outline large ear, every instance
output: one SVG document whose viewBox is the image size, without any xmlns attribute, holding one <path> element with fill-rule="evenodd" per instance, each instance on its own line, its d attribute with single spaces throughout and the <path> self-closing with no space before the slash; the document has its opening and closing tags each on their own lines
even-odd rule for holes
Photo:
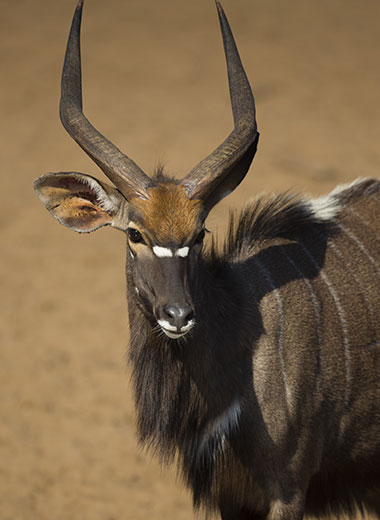
<svg viewBox="0 0 380 520">
<path fill-rule="evenodd" d="M 39 197 L 51 214 L 62 224 L 80 233 L 93 231 L 105 225 L 110 225 L 123 230 L 127 229 L 127 219 L 126 215 L 127 201 L 118 190 L 87 175 L 75 172 L 65 173 L 47 173 L 34 181 L 34 188 Z"/>
</svg>

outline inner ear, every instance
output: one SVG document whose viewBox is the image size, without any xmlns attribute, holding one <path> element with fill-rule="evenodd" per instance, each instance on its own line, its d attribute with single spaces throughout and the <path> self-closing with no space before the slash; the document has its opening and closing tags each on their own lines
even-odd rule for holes
<svg viewBox="0 0 380 520">
<path fill-rule="evenodd" d="M 123 229 L 121 219 L 122 209 L 127 202 L 116 189 L 103 183 L 90 176 L 74 172 L 69 173 L 53 173 L 44 175 L 35 181 L 35 190 L 43 203 L 53 216 L 58 219 L 60 223 L 78 232 L 90 232 L 106 225 L 111 225 Z"/>
</svg>

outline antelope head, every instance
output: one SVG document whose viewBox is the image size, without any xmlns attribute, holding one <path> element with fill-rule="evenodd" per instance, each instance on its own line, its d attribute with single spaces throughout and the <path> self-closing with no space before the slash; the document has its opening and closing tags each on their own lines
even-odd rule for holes
<svg viewBox="0 0 380 520">
<path fill-rule="evenodd" d="M 200 162 L 179 182 L 159 177 L 151 178 L 142 171 L 137 164 L 97 131 L 83 114 L 82 107 L 80 36 L 83 0 L 79 0 L 74 16 L 68 40 L 62 75 L 60 110 L 61 121 L 70 135 L 101 169 L 112 182 L 111 186 L 87 175 L 73 172 L 48 173 L 35 180 L 35 190 L 49 211 L 61 223 L 78 232 L 90 232 L 108 224 L 127 233 L 128 267 L 138 304 L 153 324 L 158 324 L 166 335 L 172 338 L 179 338 L 190 331 L 196 320 L 193 301 L 193 287 L 205 232 L 205 220 L 212 207 L 238 186 L 246 174 L 256 151 L 258 139 L 254 99 L 225 14 L 220 4 L 216 1 L 225 51 L 234 124 L 232 132 L 213 152 Z"/>
</svg>

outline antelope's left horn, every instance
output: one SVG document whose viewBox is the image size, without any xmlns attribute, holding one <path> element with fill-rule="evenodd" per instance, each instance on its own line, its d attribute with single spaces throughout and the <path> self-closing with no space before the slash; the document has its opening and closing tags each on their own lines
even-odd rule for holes
<svg viewBox="0 0 380 520">
<path fill-rule="evenodd" d="M 241 182 L 248 170 L 256 151 L 259 135 L 257 128 L 255 113 L 255 101 L 245 72 L 226 16 L 220 3 L 216 1 L 223 40 L 227 66 L 230 96 L 234 122 L 234 128 L 230 135 L 209 155 L 195 166 L 182 181 L 190 198 L 203 200 L 207 209 L 209 209 L 222 198 L 227 195 Z"/>
</svg>

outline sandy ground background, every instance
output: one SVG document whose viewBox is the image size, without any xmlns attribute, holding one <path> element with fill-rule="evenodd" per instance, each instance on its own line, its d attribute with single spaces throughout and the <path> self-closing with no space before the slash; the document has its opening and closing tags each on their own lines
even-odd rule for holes
<svg viewBox="0 0 380 520">
<path fill-rule="evenodd" d="M 1 309 L 0 328 L 0 520 L 188 520 L 193 518 L 189 496 L 175 480 L 175 472 L 162 469 L 137 447 L 126 354 L 128 339 L 124 271 L 124 236 L 108 228 L 86 236 L 77 235 L 54 222 L 32 192 L 32 180 L 46 171 L 79 171 L 102 175 L 64 131 L 58 119 L 59 81 L 65 43 L 74 7 L 72 0 L 0 0 L 0 137 L 2 181 L 0 212 L 1 247 L 0 264 Z M 212 213 L 207 227 L 223 230 L 228 207 L 237 206 L 248 197 L 263 190 L 291 189 L 321 194 L 340 182 L 380 173 L 380 2 L 376 0 L 223 0 L 247 70 L 254 87 L 261 140 L 253 168 L 242 185 Z M 213 0 L 86 0 L 83 30 L 83 50 L 85 111 L 92 122 L 148 172 L 162 159 L 169 171 L 181 177 L 224 138 L 232 128 L 224 61 L 215 8 Z"/>
</svg>

